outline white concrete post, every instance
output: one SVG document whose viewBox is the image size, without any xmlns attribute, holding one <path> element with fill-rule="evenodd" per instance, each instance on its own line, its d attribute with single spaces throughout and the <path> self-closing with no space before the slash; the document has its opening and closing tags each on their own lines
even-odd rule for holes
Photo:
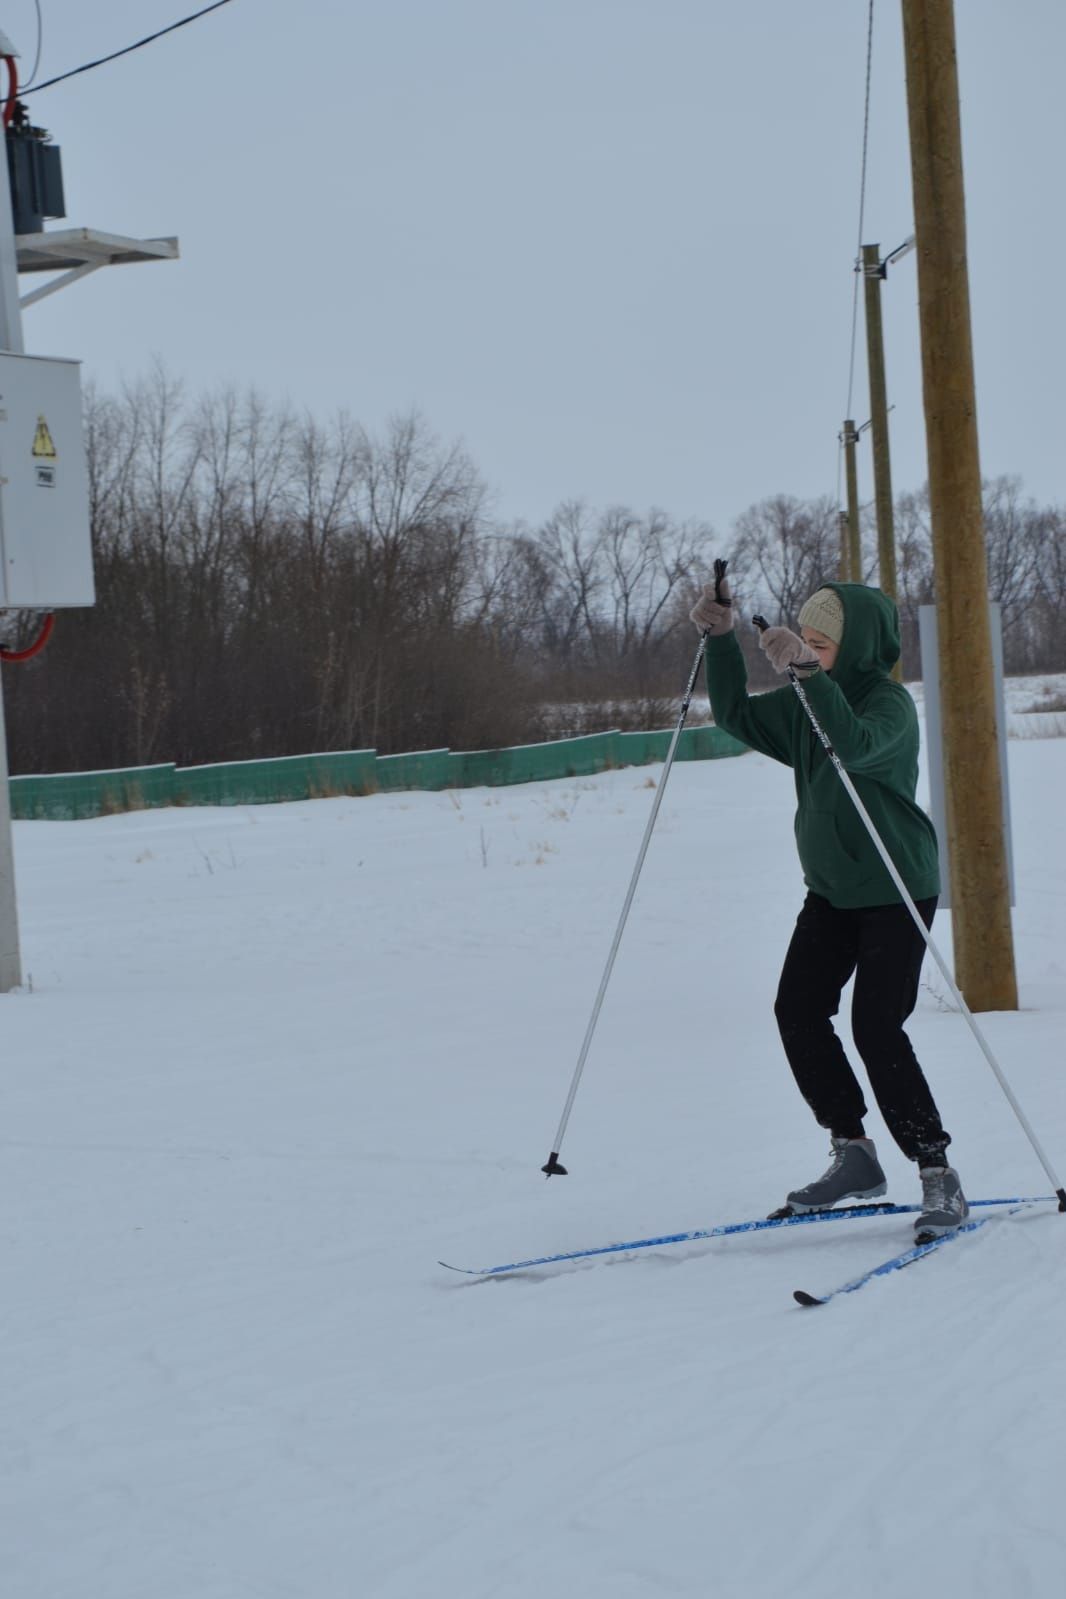
<svg viewBox="0 0 1066 1599">
<path fill-rule="evenodd" d="M 8 759 L 3 706 L 3 688 L 0 680 L 0 994 L 21 986 L 22 977 L 10 807 Z M 19 301 L 17 260 L 9 176 L 5 148 L 0 155 L 0 327 L 0 349 L 18 354 L 24 351 Z"/>
</svg>

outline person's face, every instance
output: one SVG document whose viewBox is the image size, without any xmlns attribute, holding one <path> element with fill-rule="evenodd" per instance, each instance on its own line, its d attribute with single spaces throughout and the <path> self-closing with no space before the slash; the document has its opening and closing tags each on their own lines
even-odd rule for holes
<svg viewBox="0 0 1066 1599">
<path fill-rule="evenodd" d="M 818 657 L 821 666 L 824 671 L 830 671 L 835 663 L 839 652 L 839 646 L 820 631 L 805 625 L 801 630 L 803 639 Z"/>
</svg>

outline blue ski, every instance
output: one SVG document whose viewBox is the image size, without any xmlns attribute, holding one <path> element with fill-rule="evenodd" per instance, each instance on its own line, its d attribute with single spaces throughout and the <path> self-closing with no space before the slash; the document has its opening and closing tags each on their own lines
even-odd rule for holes
<svg viewBox="0 0 1066 1599">
<path fill-rule="evenodd" d="M 952 1231 L 911 1247 L 867 1270 L 855 1278 L 820 1296 L 815 1296 L 803 1290 L 794 1290 L 793 1297 L 804 1308 L 825 1305 L 836 1297 L 857 1291 L 878 1277 L 889 1275 L 921 1259 L 962 1235 L 974 1232 L 995 1218 L 989 1215 L 968 1220 Z M 970 1204 L 1006 1204 L 1014 1206 L 1005 1213 L 1012 1216 L 1039 1202 L 1036 1198 L 1012 1201 L 975 1201 Z"/>
<path fill-rule="evenodd" d="M 881 1202 L 781 1217 L 774 1217 L 720 1225 L 716 1227 L 656 1236 L 554 1254 L 479 1269 L 463 1268 L 441 1261 L 437 1263 L 447 1269 L 475 1277 L 483 1278 L 612 1254 L 619 1254 L 729 1236 L 832 1221 L 864 1219 L 878 1216 L 913 1214 L 920 1210 L 919 1205 L 897 1205 Z M 1010 1198 L 971 1201 L 971 1206 L 995 1206 L 1028 1204 L 1036 1201 Z"/>
</svg>

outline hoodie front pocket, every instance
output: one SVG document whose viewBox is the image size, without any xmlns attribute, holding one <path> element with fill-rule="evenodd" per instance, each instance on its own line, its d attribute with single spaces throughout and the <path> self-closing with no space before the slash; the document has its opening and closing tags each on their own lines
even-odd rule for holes
<svg viewBox="0 0 1066 1599">
<path fill-rule="evenodd" d="M 863 847 L 864 834 L 857 838 L 846 836 L 834 812 L 804 809 L 797 812 L 795 823 L 796 842 L 805 876 L 812 886 L 821 885 L 834 888 L 858 887 L 871 878 L 877 863 Z"/>
</svg>

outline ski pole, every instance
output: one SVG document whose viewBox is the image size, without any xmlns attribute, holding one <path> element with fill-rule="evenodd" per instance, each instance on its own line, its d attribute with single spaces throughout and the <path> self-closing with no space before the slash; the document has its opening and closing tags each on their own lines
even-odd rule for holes
<svg viewBox="0 0 1066 1599">
<path fill-rule="evenodd" d="M 789 679 L 815 731 L 867 830 L 870 837 L 947 984 L 958 1006 L 1046 1173 L 1059 1202 L 1058 1211 L 1066 1213 L 1066 1191 L 1057 1176 L 1041 1144 L 966 1002 L 929 930 L 926 926 L 888 851 L 828 736 L 820 724 L 792 665 L 787 668 Z M 764 617 L 756 614 L 751 620 L 762 632 L 769 625 Z"/>
<path fill-rule="evenodd" d="M 701 633 L 698 649 L 691 669 L 676 725 L 668 748 L 663 771 L 640 847 L 634 869 L 594 1003 L 549 1159 L 541 1169 L 547 1176 L 568 1174 L 567 1168 L 560 1164 L 558 1156 L 590 1047 L 661 803 L 681 732 L 686 719 L 709 632 L 706 628 Z M 720 559 L 714 562 L 715 594 L 720 604 L 731 604 L 721 599 L 720 587 L 728 562 Z"/>
</svg>

